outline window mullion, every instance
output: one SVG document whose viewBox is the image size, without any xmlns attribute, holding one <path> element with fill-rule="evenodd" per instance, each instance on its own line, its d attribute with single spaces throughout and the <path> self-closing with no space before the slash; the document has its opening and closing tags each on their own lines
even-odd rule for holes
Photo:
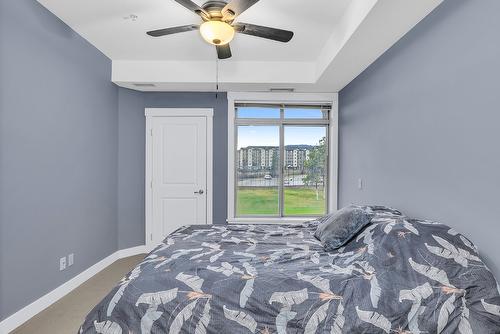
<svg viewBox="0 0 500 334">
<path fill-rule="evenodd" d="M 284 107 L 282 106 L 280 110 L 280 116 L 281 120 L 280 129 L 280 148 L 279 177 L 279 205 L 280 217 L 284 217 L 284 184 L 283 179 L 284 175 L 283 170 L 284 172 L 284 161 L 285 157 L 284 156 L 285 152 L 284 141 L 284 127 L 283 123 L 284 115 Z"/>
</svg>

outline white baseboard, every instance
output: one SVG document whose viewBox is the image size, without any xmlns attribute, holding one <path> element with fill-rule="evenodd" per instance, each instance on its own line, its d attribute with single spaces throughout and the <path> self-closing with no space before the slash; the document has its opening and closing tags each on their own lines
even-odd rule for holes
<svg viewBox="0 0 500 334">
<path fill-rule="evenodd" d="M 154 246 L 148 246 L 143 245 L 139 246 L 125 249 L 119 250 L 116 252 L 118 259 L 119 259 L 132 256 L 139 254 L 145 254 L 151 252 L 154 248 Z"/>
<path fill-rule="evenodd" d="M 136 247 L 120 250 L 119 250 L 100 261 L 71 279 L 45 295 L 0 322 L 0 333 L 9 333 L 36 315 L 62 298 L 86 281 L 119 259 L 148 252 L 150 247 L 142 246 L 138 246 Z"/>
</svg>

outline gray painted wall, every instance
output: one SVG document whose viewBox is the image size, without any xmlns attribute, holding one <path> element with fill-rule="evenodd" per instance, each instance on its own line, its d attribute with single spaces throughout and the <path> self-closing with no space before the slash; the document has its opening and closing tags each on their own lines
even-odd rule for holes
<svg viewBox="0 0 500 334">
<path fill-rule="evenodd" d="M 145 127 L 144 104 L 144 97 L 143 93 L 121 88 L 119 88 L 118 113 L 118 181 L 118 231 L 117 236 L 119 249 L 143 245 L 145 238 L 145 210 L 144 206 L 145 198 Z"/>
<path fill-rule="evenodd" d="M 340 204 L 359 203 L 377 203 L 397 207 L 411 216 L 435 220 L 448 224 L 468 236 L 479 246 L 482 256 L 500 279 L 500 253 L 498 243 L 500 224 L 498 212 L 500 184 L 500 116 L 499 110 L 500 46 L 498 34 L 500 30 L 500 2 L 496 0 L 471 1 L 465 0 L 447 0 L 340 93 Z M 357 180 L 362 177 L 366 188 L 357 190 Z"/>
<path fill-rule="evenodd" d="M 213 203 L 213 220 L 215 224 L 224 224 L 227 217 L 227 97 L 225 93 L 219 93 L 217 99 L 214 93 L 141 93 L 121 88 L 119 88 L 119 123 L 118 206 L 119 227 L 118 228 L 119 248 L 126 248 L 144 244 L 144 181 L 145 173 L 144 169 L 145 151 L 145 123 L 144 108 L 214 108 L 213 126 L 214 134 L 213 143 L 214 149 L 213 182 L 214 186 Z"/>
<path fill-rule="evenodd" d="M 110 82 L 111 65 L 108 59 L 35 1 L 29 0 L 0 1 L 0 243 L 0 319 L 4 318 L 50 291 L 113 252 L 117 249 L 117 195 L 117 144 L 118 135 L 117 112 L 117 88 Z M 75 264 L 64 272 L 59 271 L 59 257 L 75 252 Z"/>
</svg>

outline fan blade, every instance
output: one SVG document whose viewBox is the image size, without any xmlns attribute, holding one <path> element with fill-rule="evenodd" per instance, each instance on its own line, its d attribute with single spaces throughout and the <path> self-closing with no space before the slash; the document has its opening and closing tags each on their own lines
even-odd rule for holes
<svg viewBox="0 0 500 334">
<path fill-rule="evenodd" d="M 222 45 L 216 46 L 217 54 L 219 59 L 226 59 L 231 57 L 232 56 L 231 51 L 229 44 L 225 44 L 227 45 Z"/>
<path fill-rule="evenodd" d="M 236 17 L 240 15 L 246 10 L 252 6 L 260 0 L 233 0 L 229 3 L 223 8 L 221 12 L 225 21 L 231 21 L 235 19 Z"/>
<path fill-rule="evenodd" d="M 205 20 L 209 20 L 211 18 L 210 17 L 209 13 L 192 1 L 190 0 L 173 0 L 175 1 L 186 8 L 200 16 Z"/>
<path fill-rule="evenodd" d="M 196 25 L 192 24 L 194 25 L 189 25 L 174 27 L 156 30 L 147 32 L 147 34 L 153 37 L 159 37 L 161 36 L 174 34 L 184 32 L 195 30 L 199 29 L 199 25 Z"/>
<path fill-rule="evenodd" d="M 283 42 L 287 42 L 291 40 L 294 34 L 293 32 L 279 29 L 256 25 L 244 23 L 236 23 L 234 25 L 235 31 L 245 34 L 259 37 L 273 40 Z"/>
</svg>

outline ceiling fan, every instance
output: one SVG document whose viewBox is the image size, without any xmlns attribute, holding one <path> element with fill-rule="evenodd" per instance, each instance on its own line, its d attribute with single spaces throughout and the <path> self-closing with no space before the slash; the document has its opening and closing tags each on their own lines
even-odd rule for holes
<svg viewBox="0 0 500 334">
<path fill-rule="evenodd" d="M 196 30 L 200 30 L 202 37 L 209 43 L 216 46 L 217 54 L 219 59 L 226 59 L 231 57 L 231 51 L 229 43 L 233 38 L 236 32 L 286 43 L 291 40 L 294 32 L 274 28 L 239 22 L 235 22 L 235 19 L 246 10 L 260 0 L 232 0 L 228 3 L 224 1 L 209 1 L 200 6 L 190 0 L 173 0 L 200 16 L 203 22 L 199 24 L 193 24 L 156 30 L 147 32 L 148 35 L 155 37 Z"/>
</svg>

